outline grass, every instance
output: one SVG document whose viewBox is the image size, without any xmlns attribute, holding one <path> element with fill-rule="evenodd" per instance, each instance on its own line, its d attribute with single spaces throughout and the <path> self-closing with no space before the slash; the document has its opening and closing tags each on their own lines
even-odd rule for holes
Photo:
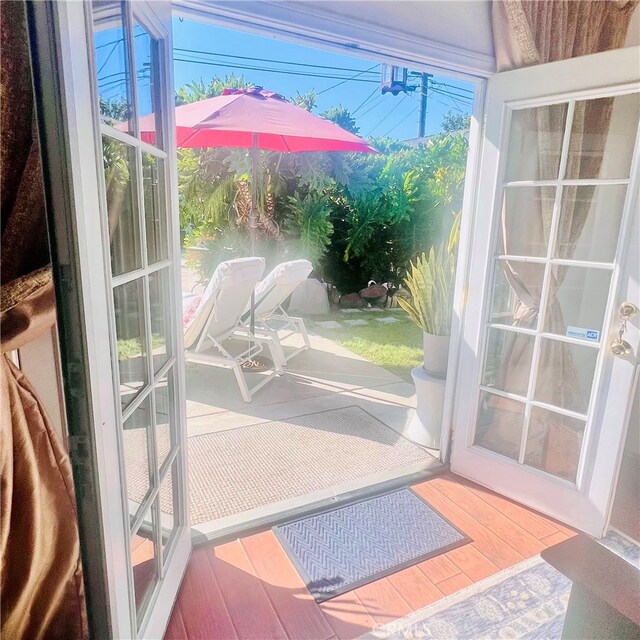
<svg viewBox="0 0 640 640">
<path fill-rule="evenodd" d="M 358 314 L 334 314 L 326 318 L 339 322 L 348 319 L 365 319 L 369 321 L 369 325 L 355 326 L 345 326 L 339 329 L 326 329 L 313 324 L 313 331 L 338 343 L 369 361 L 379 365 L 406 380 L 410 380 L 410 370 L 423 364 L 422 331 L 402 312 L 365 312 Z M 395 317 L 399 322 L 384 324 L 376 320 L 384 317 Z"/>
<path fill-rule="evenodd" d="M 119 339 L 117 342 L 118 360 L 120 361 L 142 356 L 142 350 L 141 343 L 139 338 L 132 338 L 130 339 Z M 162 336 L 153 334 L 152 339 L 152 348 L 155 349 L 165 345 L 165 338 Z"/>
</svg>

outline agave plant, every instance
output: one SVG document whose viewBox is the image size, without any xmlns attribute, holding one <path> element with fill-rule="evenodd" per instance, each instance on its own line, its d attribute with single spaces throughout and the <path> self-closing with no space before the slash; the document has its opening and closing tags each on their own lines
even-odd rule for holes
<svg viewBox="0 0 640 640">
<path fill-rule="evenodd" d="M 411 300 L 397 299 L 400 305 L 424 332 L 438 336 L 446 336 L 451 333 L 452 301 L 455 281 L 456 261 L 456 250 L 458 241 L 460 218 L 459 213 L 455 220 L 448 241 L 440 244 L 437 248 L 432 247 L 428 254 L 422 253 L 411 266 L 404 283 L 411 296 Z"/>
</svg>

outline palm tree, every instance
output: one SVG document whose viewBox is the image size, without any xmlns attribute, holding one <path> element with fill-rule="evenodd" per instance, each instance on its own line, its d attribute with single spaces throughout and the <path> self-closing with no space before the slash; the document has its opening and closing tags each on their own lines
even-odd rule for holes
<svg viewBox="0 0 640 640">
<path fill-rule="evenodd" d="M 232 74 L 224 77 L 225 78 L 214 77 L 207 83 L 202 79 L 185 84 L 176 91 L 176 106 L 199 101 L 221 95 L 225 88 L 237 89 L 238 88 L 248 88 L 255 85 L 245 80 L 243 76 L 239 76 Z"/>
</svg>

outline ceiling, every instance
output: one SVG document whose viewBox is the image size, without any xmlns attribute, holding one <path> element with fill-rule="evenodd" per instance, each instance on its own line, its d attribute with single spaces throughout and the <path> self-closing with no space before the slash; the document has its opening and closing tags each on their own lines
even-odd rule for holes
<svg viewBox="0 0 640 640">
<path fill-rule="evenodd" d="M 482 77 L 490 75 L 495 71 L 489 0 L 381 0 L 375 1 L 330 0 L 326 1 L 310 0 L 287 1 L 247 0 L 240 2 L 201 0 L 174 0 L 174 7 L 179 14 L 197 19 L 215 21 L 223 20 L 232 26 L 256 31 L 258 25 L 277 35 L 308 42 L 312 41 L 331 47 L 349 47 L 355 55 L 360 51 L 363 56 L 418 63 L 436 70 L 469 74 Z"/>
</svg>

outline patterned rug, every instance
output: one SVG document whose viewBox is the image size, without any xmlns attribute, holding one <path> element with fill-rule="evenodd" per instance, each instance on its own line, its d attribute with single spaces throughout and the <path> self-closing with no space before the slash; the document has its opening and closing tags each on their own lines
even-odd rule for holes
<svg viewBox="0 0 640 640">
<path fill-rule="evenodd" d="M 274 532 L 287 552 L 316 601 L 321 602 L 409 566 L 467 543 L 469 539 L 409 488 L 398 491 L 305 518 L 274 528 Z"/>
<path fill-rule="evenodd" d="M 379 627 L 361 637 L 361 640 L 387 639 L 398 640 L 470 640 L 502 638 L 515 638 L 527 640 L 560 640 L 572 582 L 540 558 L 536 556 L 473 585 L 405 617 Z M 598 542 L 640 569 L 640 545 L 613 530 Z"/>
<path fill-rule="evenodd" d="M 640 570 L 640 544 L 632 540 L 628 537 L 614 529 L 611 529 L 606 536 L 598 541 L 607 548 Z"/>
<path fill-rule="evenodd" d="M 436 459 L 356 405 L 271 422 L 263 423 L 189 438 L 189 475 L 191 524 L 198 524 L 337 486 L 371 476 L 402 469 L 414 463 L 429 463 Z M 146 429 L 139 428 L 124 431 L 124 437 L 127 492 L 130 500 L 139 504 L 148 489 Z M 172 514 L 172 497 L 169 486 L 161 489 L 161 510 Z"/>
<path fill-rule="evenodd" d="M 526 640 L 551 640 L 560 639 L 571 586 L 571 582 L 538 556 L 523 562 L 405 617 L 375 629 L 361 638 L 404 640 L 472 640 L 502 638 L 516 638 Z"/>
</svg>

